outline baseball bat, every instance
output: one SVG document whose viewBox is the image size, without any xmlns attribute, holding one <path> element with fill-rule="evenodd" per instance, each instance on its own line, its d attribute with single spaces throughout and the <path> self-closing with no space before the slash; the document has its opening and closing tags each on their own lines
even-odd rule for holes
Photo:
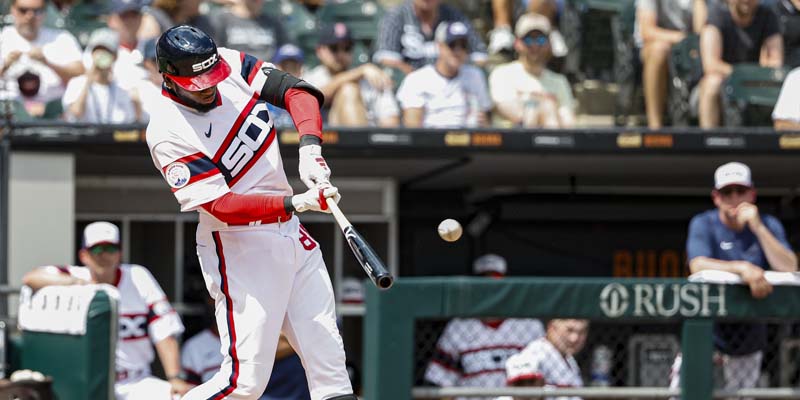
<svg viewBox="0 0 800 400">
<path fill-rule="evenodd" d="M 394 278 L 388 270 L 383 262 L 369 244 L 347 219 L 335 201 L 328 197 L 326 201 L 336 221 L 343 233 L 354 255 L 361 266 L 376 286 L 380 289 L 385 290 L 390 288 L 393 284 Z"/>
</svg>

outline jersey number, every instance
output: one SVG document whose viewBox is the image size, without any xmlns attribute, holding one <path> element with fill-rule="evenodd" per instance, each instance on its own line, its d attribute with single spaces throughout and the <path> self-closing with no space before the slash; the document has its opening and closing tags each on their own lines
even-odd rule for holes
<svg viewBox="0 0 800 400">
<path fill-rule="evenodd" d="M 317 244 L 310 236 L 306 229 L 301 225 L 299 227 L 299 241 L 305 250 L 309 251 L 315 248 Z"/>
<path fill-rule="evenodd" d="M 254 156 L 269 134 L 272 128 L 273 124 L 268 115 L 267 106 L 266 102 L 260 102 L 255 105 L 247 117 L 236 135 L 231 142 L 228 148 L 223 154 L 220 160 L 222 164 L 230 173 L 230 178 L 236 177 Z"/>
</svg>

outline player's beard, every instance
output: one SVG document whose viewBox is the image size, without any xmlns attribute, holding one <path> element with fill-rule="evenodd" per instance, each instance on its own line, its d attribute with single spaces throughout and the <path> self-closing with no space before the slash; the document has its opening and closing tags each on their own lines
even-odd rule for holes
<svg viewBox="0 0 800 400">
<path fill-rule="evenodd" d="M 200 103 L 186 97 L 179 94 L 178 95 L 185 104 L 190 107 L 193 108 L 202 113 L 208 112 L 217 107 L 216 95 L 217 97 L 219 93 L 215 93 L 214 99 L 210 102 L 206 104 Z"/>
</svg>

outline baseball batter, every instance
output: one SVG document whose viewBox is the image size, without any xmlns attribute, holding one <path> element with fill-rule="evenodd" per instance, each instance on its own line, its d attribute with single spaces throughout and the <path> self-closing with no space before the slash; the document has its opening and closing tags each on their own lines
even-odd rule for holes
<svg viewBox="0 0 800 400">
<path fill-rule="evenodd" d="M 346 371 L 343 344 L 336 325 L 332 287 L 318 244 L 299 223 L 293 212 L 327 211 L 326 199 L 339 200 L 338 190 L 329 183 L 330 171 L 321 153 L 321 117 L 318 109 L 324 98 L 318 89 L 245 53 L 218 47 L 206 33 L 189 26 L 176 26 L 164 32 L 157 42 L 157 61 L 164 80 L 163 98 L 147 129 L 147 141 L 155 165 L 166 179 L 183 211 L 198 211 L 197 249 L 207 289 L 216 303 L 216 317 L 224 358 L 220 370 L 211 379 L 189 392 L 183 399 L 255 399 L 263 393 L 271 373 L 279 336 L 283 332 L 304 363 L 312 399 L 355 399 Z M 300 135 L 299 166 L 300 178 L 310 190 L 295 196 L 287 180 L 267 102 L 288 110 Z"/>
<path fill-rule="evenodd" d="M 23 283 L 35 290 L 48 285 L 65 285 L 95 283 L 104 283 L 116 286 L 120 294 L 118 307 L 119 321 L 118 340 L 116 346 L 116 378 L 115 391 L 117 400 L 140 399 L 165 400 L 172 399 L 172 394 L 183 394 L 191 387 L 180 378 L 180 362 L 177 338 L 184 330 L 181 320 L 172 308 L 160 286 L 146 268 L 131 264 L 120 264 L 120 239 L 118 227 L 108 222 L 95 222 L 84 228 L 83 247 L 79 253 L 79 259 L 87 266 L 49 266 L 37 268 L 24 276 Z M 150 365 L 154 359 L 153 343 L 155 345 L 169 382 L 151 376 Z"/>
</svg>

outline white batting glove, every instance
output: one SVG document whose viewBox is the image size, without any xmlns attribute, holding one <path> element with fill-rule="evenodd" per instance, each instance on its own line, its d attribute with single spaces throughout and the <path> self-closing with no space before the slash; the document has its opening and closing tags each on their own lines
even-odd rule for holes
<svg viewBox="0 0 800 400">
<path fill-rule="evenodd" d="M 338 204 L 341 198 L 337 188 L 333 186 L 327 186 L 323 187 L 310 189 L 304 193 L 292 196 L 291 201 L 296 212 L 314 211 L 330 213 L 330 210 L 327 205 L 326 200 L 327 198 L 331 198 Z"/>
<path fill-rule="evenodd" d="M 324 186 L 329 186 L 331 172 L 325 160 L 321 154 L 321 146 L 317 145 L 306 145 L 299 148 L 299 173 L 301 181 L 310 189 L 315 189 Z"/>
</svg>

